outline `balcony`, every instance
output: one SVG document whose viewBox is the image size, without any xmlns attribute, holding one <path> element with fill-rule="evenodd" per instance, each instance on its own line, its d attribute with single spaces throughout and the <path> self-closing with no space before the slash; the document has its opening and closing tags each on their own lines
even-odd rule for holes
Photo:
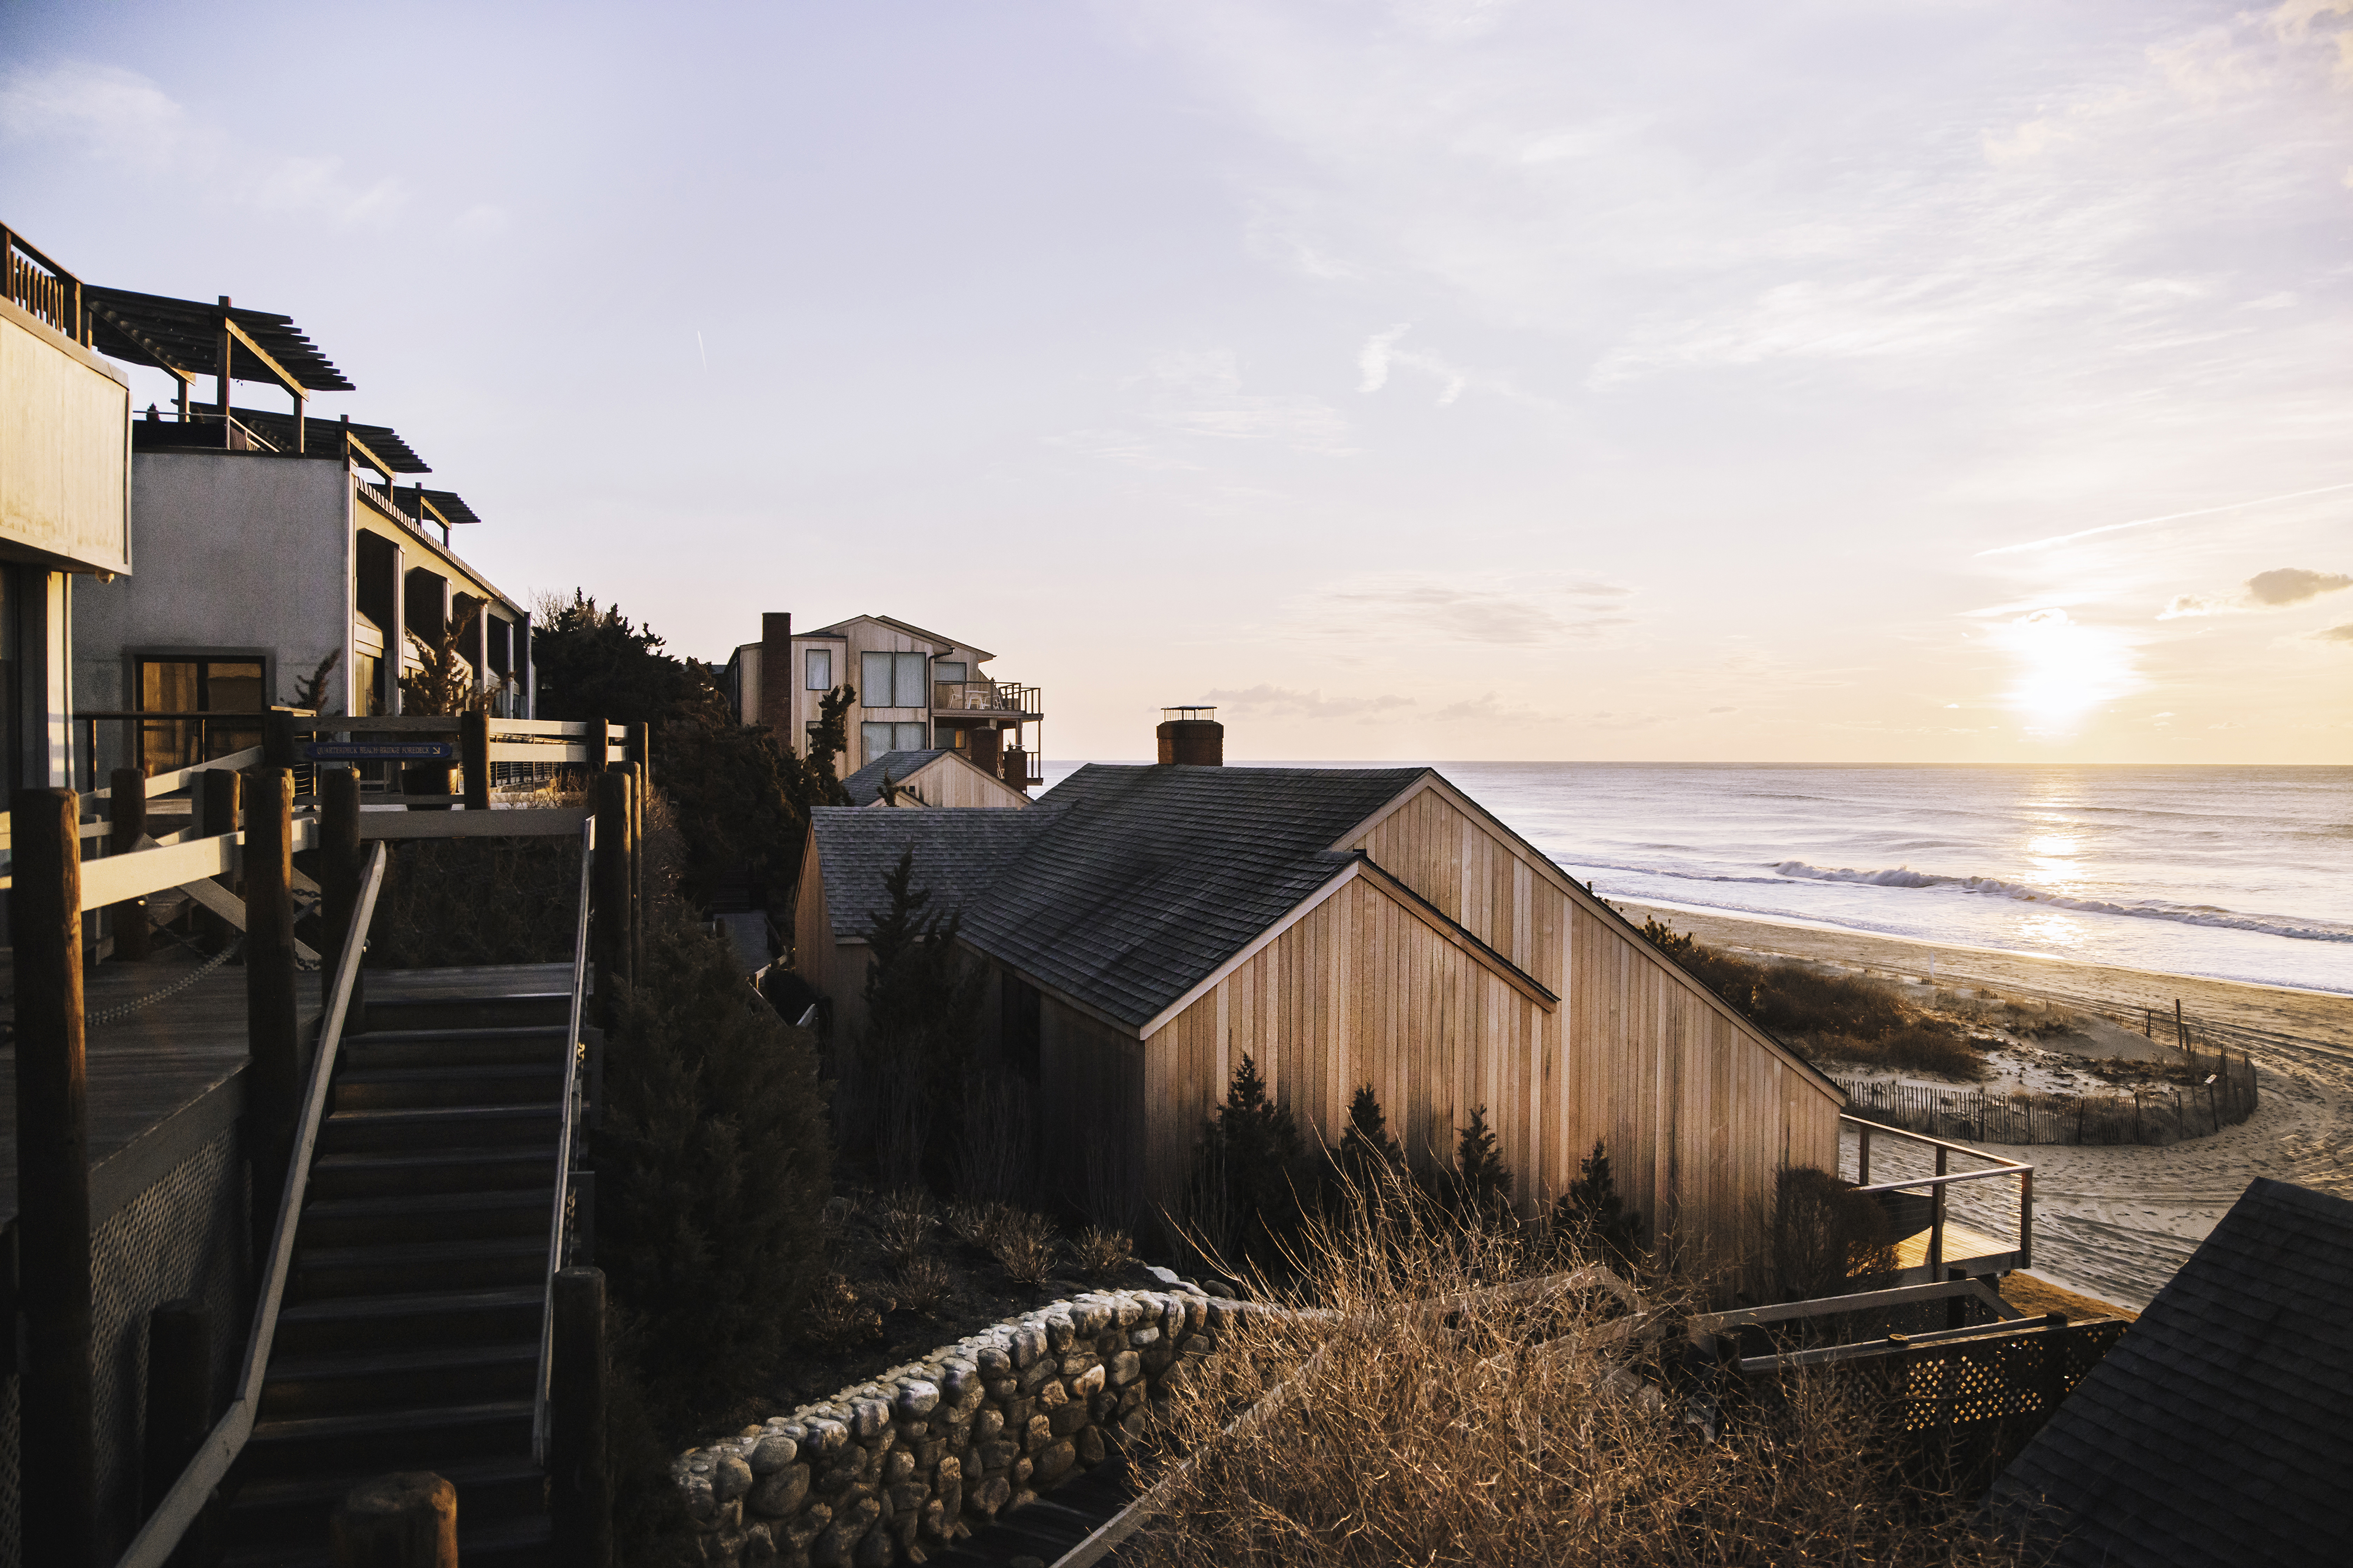
<svg viewBox="0 0 2353 1568">
<path fill-rule="evenodd" d="M 932 709 L 935 716 L 969 714 L 976 718 L 1016 719 L 1034 721 L 1042 718 L 1041 689 L 984 679 L 934 682 Z"/>
</svg>

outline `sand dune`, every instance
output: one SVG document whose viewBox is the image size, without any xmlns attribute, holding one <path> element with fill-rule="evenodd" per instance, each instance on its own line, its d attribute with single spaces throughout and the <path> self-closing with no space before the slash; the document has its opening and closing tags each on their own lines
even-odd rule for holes
<svg viewBox="0 0 2353 1568">
<path fill-rule="evenodd" d="M 1989 1151 L 2035 1164 L 2035 1273 L 2060 1284 L 2137 1308 L 2146 1304 L 2255 1176 L 2267 1176 L 2353 1197 L 2353 998 L 2123 969 L 2102 965 L 1644 906 L 1629 901 L 1617 906 L 1636 921 L 1651 914 L 1707 943 L 1733 950 L 1857 965 L 1894 974 L 1924 976 L 1933 960 L 1937 981 L 2099 997 L 2128 1009 L 2155 1008 L 2169 1019 L 2177 997 L 2193 1023 L 2201 1019 L 2295 1036 L 2300 1042 L 2252 1047 L 2263 1096 L 2257 1112 L 2243 1124 L 2167 1148 L 1988 1145 Z"/>
</svg>

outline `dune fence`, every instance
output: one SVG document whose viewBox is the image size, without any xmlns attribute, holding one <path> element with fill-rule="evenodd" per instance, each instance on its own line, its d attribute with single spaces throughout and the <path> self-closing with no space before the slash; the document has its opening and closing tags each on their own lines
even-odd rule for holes
<svg viewBox="0 0 2353 1568">
<path fill-rule="evenodd" d="M 2211 1134 L 2245 1121 L 2257 1108 L 2255 1070 L 2244 1053 L 2190 1052 L 2191 1081 L 2134 1089 L 2077 1094 L 1949 1089 L 1886 1081 L 1834 1078 L 1850 1097 L 1849 1115 L 1893 1127 L 1961 1142 L 2003 1144 L 2161 1145 Z"/>
</svg>

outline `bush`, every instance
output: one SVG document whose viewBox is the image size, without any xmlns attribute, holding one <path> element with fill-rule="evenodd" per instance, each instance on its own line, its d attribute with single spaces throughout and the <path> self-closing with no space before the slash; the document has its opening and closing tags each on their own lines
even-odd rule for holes
<svg viewBox="0 0 2353 1568">
<path fill-rule="evenodd" d="M 767 1384 L 786 1349 L 787 1328 L 821 1279 L 822 1229 L 831 1158 L 812 1037 L 785 1025 L 744 982 L 731 951 L 674 903 L 661 903 L 649 924 L 640 984 L 624 991 L 607 1037 L 603 1129 L 593 1141 L 598 1180 L 598 1261 L 607 1274 L 628 1356 L 649 1391 L 649 1415 L 668 1435 L 717 1424 L 735 1401 Z"/>
<path fill-rule="evenodd" d="M 1034 1288 L 1043 1283 L 1050 1273 L 1056 1258 L 1053 1226 L 1043 1215 L 1008 1209 L 1000 1214 L 989 1244 L 990 1252 L 1013 1285 Z"/>
<path fill-rule="evenodd" d="M 1627 1209 L 1616 1189 L 1605 1142 L 1598 1140 L 1591 1153 L 1581 1162 L 1578 1176 L 1554 1205 L 1549 1225 L 1556 1251 L 1576 1256 L 1597 1258 L 1620 1273 L 1630 1273 L 1643 1252 L 1643 1228 L 1640 1215 Z"/>
<path fill-rule="evenodd" d="M 1863 1284 L 1867 1277 L 1889 1272 L 1894 1268 L 1892 1230 L 1884 1211 L 1871 1195 L 1815 1167 L 1790 1167 L 1779 1173 L 1772 1232 L 1772 1266 L 1777 1284 L 1786 1300 L 1801 1300 L 1842 1294 Z"/>
<path fill-rule="evenodd" d="M 378 969 L 570 962 L 573 956 L 579 894 L 579 848 L 576 837 L 425 840 L 396 844 L 389 858 L 364 960 L 364 966 Z"/>
<path fill-rule="evenodd" d="M 1461 1131 L 1456 1161 L 1450 1185 L 1454 1212 L 1465 1225 L 1495 1225 L 1510 1219 L 1512 1213 L 1513 1180 L 1501 1157 L 1497 1141 L 1487 1125 L 1484 1105 L 1473 1109 L 1471 1123 Z"/>
<path fill-rule="evenodd" d="M 959 952 L 960 917 L 930 908 L 931 893 L 915 887 L 912 848 L 884 878 L 890 905 L 875 914 L 868 932 L 870 957 L 864 992 L 869 1019 L 853 1058 L 854 1090 L 843 1105 L 844 1142 L 867 1144 L 887 1184 L 946 1186 L 962 1131 L 960 1087 L 973 1059 L 987 973 Z"/>
<path fill-rule="evenodd" d="M 1134 1262 L 1132 1239 L 1124 1232 L 1091 1226 L 1082 1233 L 1072 1248 L 1074 1263 L 1081 1273 L 1098 1279 L 1115 1279 L 1127 1271 Z"/>
<path fill-rule="evenodd" d="M 1227 1100 L 1218 1108 L 1205 1131 L 1188 1203 L 1188 1220 L 1213 1267 L 1231 1268 L 1246 1261 L 1263 1268 L 1274 1266 L 1300 1220 L 1302 1187 L 1312 1184 L 1314 1174 L 1303 1168 L 1302 1138 L 1288 1110 L 1271 1099 L 1252 1058 L 1245 1054 L 1233 1074 Z"/>
</svg>

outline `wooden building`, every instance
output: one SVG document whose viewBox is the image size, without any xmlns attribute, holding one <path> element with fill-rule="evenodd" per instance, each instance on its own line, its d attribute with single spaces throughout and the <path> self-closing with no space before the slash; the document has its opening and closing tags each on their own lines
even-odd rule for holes
<svg viewBox="0 0 2353 1568">
<path fill-rule="evenodd" d="M 950 750 L 1021 792 L 1042 782 L 1039 747 L 1043 719 L 1039 689 L 989 678 L 981 671 L 997 655 L 887 616 L 863 614 L 813 631 L 795 633 L 789 613 L 765 614 L 762 640 L 736 647 L 726 667 L 725 681 L 740 721 L 766 725 L 805 756 L 826 695 L 846 686 L 855 697 L 847 716 L 848 769 L 862 770 L 892 752 Z"/>
<path fill-rule="evenodd" d="M 842 781 L 852 805 L 861 807 L 1021 808 L 1031 804 L 1026 794 L 974 763 L 964 752 L 941 749 L 886 752 Z"/>
<path fill-rule="evenodd" d="M 1562 1194 L 1598 1140 L 1609 1147 L 1620 1194 L 1694 1258 L 1714 1253 L 1769 1211 L 1777 1173 L 1788 1163 L 1834 1169 L 1841 1092 L 1823 1074 L 1740 1016 L 1547 858 L 1431 769 L 1251 768 L 1166 764 L 1084 767 L 1021 813 L 825 809 L 814 820 L 797 907 L 797 965 L 851 1025 L 865 968 L 860 937 L 883 900 L 881 877 L 913 849 L 920 883 L 963 913 L 964 939 L 991 970 L 993 1050 L 1038 1082 L 1047 1147 L 1099 1170 L 1121 1164 L 1148 1207 L 1174 1206 L 1207 1121 L 1245 1054 L 1314 1134 L 1336 1144 L 1354 1090 L 1371 1084 L 1411 1158 L 1443 1163 L 1475 1106 L 1485 1108 L 1528 1214 Z"/>
</svg>

